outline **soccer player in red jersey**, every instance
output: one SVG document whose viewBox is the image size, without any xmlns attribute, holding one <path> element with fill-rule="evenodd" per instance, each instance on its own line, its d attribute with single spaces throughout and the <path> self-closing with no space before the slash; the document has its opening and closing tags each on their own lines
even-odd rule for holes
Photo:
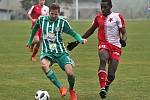
<svg viewBox="0 0 150 100">
<path fill-rule="evenodd" d="M 45 6 L 44 3 L 45 5 L 45 0 L 39 0 L 39 3 L 35 5 L 33 5 L 30 9 L 27 14 L 28 18 L 32 21 L 32 29 L 34 25 L 39 16 L 44 15 L 49 15 L 49 7 Z M 36 61 L 36 58 L 35 58 L 38 51 L 40 47 L 41 33 L 41 31 L 42 33 L 41 28 L 39 28 L 38 31 L 37 31 L 35 36 L 33 40 L 31 49 L 30 49 L 32 53 L 31 59 L 32 61 Z"/>
<path fill-rule="evenodd" d="M 112 82 L 115 78 L 115 73 L 117 69 L 118 63 L 119 65 L 119 61 L 121 54 L 121 48 L 126 46 L 127 35 L 125 27 L 125 23 L 123 17 L 119 13 L 111 12 L 112 4 L 111 0 L 102 0 L 101 3 L 101 12 L 98 13 L 95 18 L 91 26 L 85 33 L 82 38 L 87 38 L 94 33 L 94 32 L 98 27 L 98 35 L 97 33 L 98 41 L 98 51 L 100 63 L 98 71 L 99 84 L 101 89 L 100 88 L 100 93 L 99 93 L 102 99 L 106 97 L 108 90 L 109 87 Z M 106 72 L 106 66 L 108 63 L 108 72 Z"/>
</svg>

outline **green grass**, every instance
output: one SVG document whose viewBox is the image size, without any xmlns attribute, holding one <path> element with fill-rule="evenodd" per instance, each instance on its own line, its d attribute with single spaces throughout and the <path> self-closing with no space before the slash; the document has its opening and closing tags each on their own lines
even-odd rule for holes
<svg viewBox="0 0 150 100">
<path fill-rule="evenodd" d="M 26 48 L 26 43 L 29 36 L 30 28 L 30 21 L 0 21 L 0 81 L 0 100 L 33 100 L 35 92 L 39 89 L 43 89 L 47 90 L 50 94 L 52 100 L 60 100 L 61 98 L 56 87 L 49 81 L 41 70 L 39 61 L 34 63 L 30 61 L 30 52 Z M 121 57 L 121 61 L 118 67 L 115 80 L 112 84 L 108 95 L 107 100 L 150 100 L 150 77 L 149 73 L 150 69 L 150 45 L 149 47 L 150 39 L 150 30 L 149 28 L 150 24 L 150 20 L 146 20 L 142 21 L 127 21 L 126 26 L 127 26 L 128 38 L 127 47 L 123 49 L 123 53 Z M 98 67 L 99 63 L 97 52 L 97 41 L 96 32 L 88 39 L 88 43 L 85 45 L 80 45 L 71 52 L 72 57 L 76 63 L 75 71 L 76 77 L 76 82 L 75 86 L 78 96 L 78 100 L 101 100 L 98 94 L 99 90 L 97 72 Z M 81 21 L 83 22 L 71 22 L 72 27 L 82 34 L 84 33 L 86 29 L 90 26 L 90 22 Z M 65 73 L 55 64 L 53 67 L 53 69 L 57 74 L 63 84 L 67 86 L 67 82 Z M 73 39 L 66 35 L 64 35 L 64 40 L 65 44 Z M 61 100 L 69 100 L 69 93 L 67 96 Z"/>
</svg>

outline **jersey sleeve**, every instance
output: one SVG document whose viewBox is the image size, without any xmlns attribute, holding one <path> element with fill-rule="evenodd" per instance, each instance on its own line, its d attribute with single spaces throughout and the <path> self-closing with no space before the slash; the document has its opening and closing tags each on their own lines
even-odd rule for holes
<svg viewBox="0 0 150 100">
<path fill-rule="evenodd" d="M 49 15 L 49 7 L 46 6 L 47 11 L 46 14 L 47 15 Z"/>
<path fill-rule="evenodd" d="M 27 14 L 30 15 L 31 15 L 32 11 L 34 8 L 34 6 L 32 6 L 29 10 Z"/>
<path fill-rule="evenodd" d="M 30 45 L 31 45 L 34 37 L 37 31 L 40 26 L 40 21 L 39 23 L 40 19 L 38 19 L 35 24 L 33 28 L 29 39 L 27 44 Z"/>
<path fill-rule="evenodd" d="M 125 28 L 125 22 L 123 16 L 119 14 L 117 18 L 117 23 L 119 28 Z"/>
<path fill-rule="evenodd" d="M 72 28 L 69 24 L 68 21 L 65 20 L 64 23 L 63 32 L 64 32 L 70 35 L 75 38 L 75 39 L 81 43 L 82 43 L 82 39 L 81 35 L 74 30 Z"/>
<path fill-rule="evenodd" d="M 49 8 L 47 8 L 47 11 L 46 15 L 49 15 Z"/>
<path fill-rule="evenodd" d="M 43 5 L 43 7 L 41 9 L 41 15 L 49 15 L 49 7 L 45 5 Z"/>
</svg>

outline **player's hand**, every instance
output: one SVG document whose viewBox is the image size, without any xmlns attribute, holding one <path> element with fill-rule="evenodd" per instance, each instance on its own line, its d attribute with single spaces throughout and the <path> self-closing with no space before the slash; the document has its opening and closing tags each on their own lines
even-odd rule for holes
<svg viewBox="0 0 150 100">
<path fill-rule="evenodd" d="M 86 44 L 87 43 L 87 39 L 82 39 L 82 44 Z"/>
<path fill-rule="evenodd" d="M 72 41 L 74 42 L 69 42 L 67 46 L 67 49 L 70 51 L 74 49 L 80 42 L 76 41 Z"/>
<path fill-rule="evenodd" d="M 32 19 L 32 22 L 36 22 L 37 19 Z"/>
<path fill-rule="evenodd" d="M 69 42 L 67 46 L 67 49 L 70 51 L 74 49 L 80 42 L 76 41 L 72 41 L 74 42 Z M 87 39 L 82 39 L 82 44 L 86 44 L 87 43 Z"/>
<path fill-rule="evenodd" d="M 121 39 L 120 40 L 121 46 L 124 47 L 126 46 L 126 41 Z"/>
<path fill-rule="evenodd" d="M 32 52 L 33 50 L 34 49 L 30 46 L 32 45 L 27 44 L 26 46 L 29 51 Z"/>
<path fill-rule="evenodd" d="M 31 45 L 27 43 L 26 46 L 27 48 L 31 49 Z"/>
<path fill-rule="evenodd" d="M 30 45 L 26 45 L 27 49 L 28 48 L 32 47 Z"/>
</svg>

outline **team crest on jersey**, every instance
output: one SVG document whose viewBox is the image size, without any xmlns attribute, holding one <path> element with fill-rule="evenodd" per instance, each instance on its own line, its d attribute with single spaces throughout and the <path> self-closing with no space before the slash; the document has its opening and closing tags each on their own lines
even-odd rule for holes
<svg viewBox="0 0 150 100">
<path fill-rule="evenodd" d="M 48 32 L 47 39 L 49 42 L 54 42 L 56 39 L 56 37 L 54 33 Z"/>
<path fill-rule="evenodd" d="M 112 22 L 113 20 L 113 18 L 109 18 L 109 21 Z"/>
<path fill-rule="evenodd" d="M 57 26 L 55 29 L 56 32 L 59 32 L 60 30 L 59 26 L 58 28 Z"/>
</svg>

